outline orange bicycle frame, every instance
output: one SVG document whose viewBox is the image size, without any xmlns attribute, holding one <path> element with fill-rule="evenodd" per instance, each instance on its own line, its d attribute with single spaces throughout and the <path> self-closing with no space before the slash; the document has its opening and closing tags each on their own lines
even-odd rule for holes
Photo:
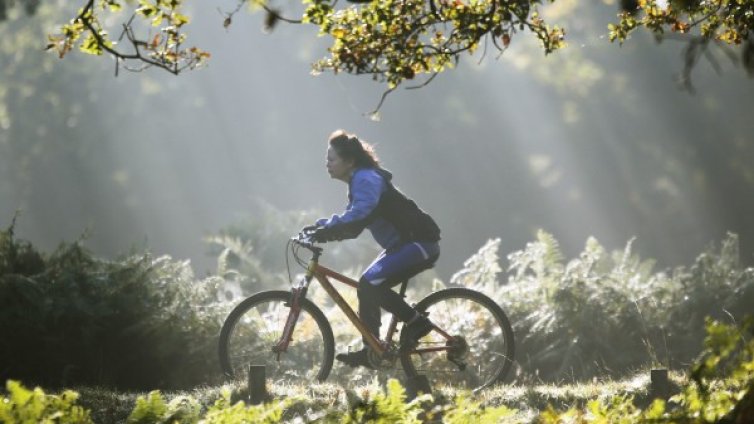
<svg viewBox="0 0 754 424">
<path fill-rule="evenodd" d="M 310 261 L 304 284 L 293 289 L 291 295 L 291 309 L 280 339 L 272 350 L 279 354 L 287 350 L 288 345 L 292 339 L 292 334 L 300 312 L 299 296 L 305 296 L 311 279 L 316 278 L 328 294 L 360 333 L 370 348 L 381 356 L 388 350 L 387 344 L 383 344 L 366 326 L 353 309 L 345 300 L 329 280 L 330 278 L 354 288 L 358 288 L 358 282 L 346 276 L 320 265 L 315 257 Z M 397 326 L 397 318 L 393 314 L 386 336 L 387 341 L 391 340 Z M 447 350 L 446 346 L 416 349 L 416 353 L 433 352 Z M 435 325 L 434 330 L 448 340 L 453 339 L 450 335 Z"/>
</svg>

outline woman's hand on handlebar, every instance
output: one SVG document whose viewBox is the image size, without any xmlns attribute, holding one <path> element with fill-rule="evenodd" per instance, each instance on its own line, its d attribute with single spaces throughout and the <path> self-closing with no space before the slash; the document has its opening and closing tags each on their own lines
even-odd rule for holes
<svg viewBox="0 0 754 424">
<path fill-rule="evenodd" d="M 305 248 L 309 250 L 318 255 L 322 252 L 322 248 L 314 245 L 318 242 L 313 236 L 316 232 L 317 227 L 313 230 L 308 229 L 305 227 L 295 236 L 290 239 L 295 244 Z"/>
<path fill-rule="evenodd" d="M 316 224 L 311 224 L 313 225 L 309 225 L 302 228 L 299 234 L 299 236 L 309 236 L 313 233 L 319 228 L 320 228 L 320 225 Z"/>
<path fill-rule="evenodd" d="M 309 225 L 302 228 L 298 234 L 293 238 L 293 240 L 303 244 L 312 244 L 315 242 L 315 238 L 313 236 L 321 227 L 316 224 L 312 224 L 314 225 Z"/>
<path fill-rule="evenodd" d="M 336 231 L 332 228 L 324 226 L 319 220 L 315 224 L 303 227 L 297 239 L 310 243 L 323 243 L 343 239 L 336 235 Z"/>
<path fill-rule="evenodd" d="M 300 240 L 305 241 L 311 243 L 322 243 L 333 240 L 332 234 L 332 230 L 318 224 L 307 226 L 302 229 L 298 237 Z"/>
</svg>

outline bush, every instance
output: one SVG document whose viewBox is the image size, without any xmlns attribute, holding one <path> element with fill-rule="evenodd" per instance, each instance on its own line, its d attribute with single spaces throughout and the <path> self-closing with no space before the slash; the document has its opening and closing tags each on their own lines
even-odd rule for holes
<svg viewBox="0 0 754 424">
<path fill-rule="evenodd" d="M 704 336 L 704 317 L 709 316 L 715 318 L 740 319 L 754 301 L 754 269 L 742 269 L 738 259 L 738 238 L 730 233 L 718 251 L 711 249 L 699 256 L 690 268 L 680 267 L 668 272 L 653 272 L 654 261 L 644 261 L 632 252 L 632 241 L 622 251 L 610 253 L 591 237 L 579 257 L 566 263 L 556 240 L 549 234 L 540 230 L 536 241 L 530 243 L 522 250 L 509 255 L 508 281 L 501 284 L 496 277 L 501 271 L 498 261 L 499 240 L 491 240 L 465 263 L 465 268 L 454 276 L 450 283 L 479 289 L 496 298 L 512 320 L 516 337 L 516 357 L 524 372 L 545 380 L 584 379 L 600 376 L 620 376 L 650 364 L 673 368 L 685 368 L 698 353 Z"/>
<path fill-rule="evenodd" d="M 12 227 L 0 233 L 0 334 L 4 335 L 0 349 L 0 379 L 17 378 L 51 387 L 79 384 L 113 386 L 121 388 L 181 388 L 218 380 L 219 372 L 216 356 L 216 336 L 227 309 L 216 301 L 219 278 L 195 280 L 188 263 L 175 261 L 166 256 L 154 257 L 149 254 L 134 255 L 115 261 L 98 260 L 78 242 L 63 245 L 47 257 L 37 252 L 29 243 L 15 240 Z"/>
</svg>

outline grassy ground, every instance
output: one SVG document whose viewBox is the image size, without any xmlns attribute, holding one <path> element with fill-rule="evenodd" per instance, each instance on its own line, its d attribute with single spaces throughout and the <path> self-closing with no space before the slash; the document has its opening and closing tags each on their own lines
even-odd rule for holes
<svg viewBox="0 0 754 424">
<path fill-rule="evenodd" d="M 564 410 L 574 406 L 579 407 L 594 399 L 623 395 L 633 395 L 636 405 L 645 406 L 650 400 L 650 380 L 648 371 L 620 381 L 599 381 L 564 384 L 515 384 L 495 386 L 475 394 L 461 392 L 447 387 L 433 388 L 433 402 L 438 405 L 446 404 L 457 395 L 463 394 L 485 406 L 497 406 L 504 405 L 518 411 L 514 422 L 532 423 L 540 412 L 550 405 L 557 409 Z M 284 413 L 284 421 L 307 422 L 322 421 L 322 417 L 328 412 L 349 410 L 350 406 L 385 390 L 385 382 L 376 378 L 368 383 L 345 386 L 327 383 L 323 384 L 299 385 L 268 384 L 270 400 L 286 399 L 290 401 Z M 92 417 L 96 423 L 124 423 L 133 409 L 137 397 L 147 393 L 124 393 L 100 388 L 80 387 L 74 389 L 81 394 L 79 404 L 91 410 Z M 205 407 L 212 405 L 221 395 L 222 390 L 231 389 L 233 402 L 247 399 L 248 394 L 245 386 L 239 383 L 212 387 L 200 387 L 188 392 L 167 392 L 162 394 L 169 400 L 181 396 L 190 396 L 197 400 Z M 676 387 L 684 383 L 685 375 L 670 373 L 671 384 Z"/>
</svg>

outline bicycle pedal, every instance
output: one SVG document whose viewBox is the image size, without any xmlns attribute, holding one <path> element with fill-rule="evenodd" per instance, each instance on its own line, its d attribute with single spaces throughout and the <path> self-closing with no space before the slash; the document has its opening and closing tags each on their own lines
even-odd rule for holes
<svg viewBox="0 0 754 424">
<path fill-rule="evenodd" d="M 370 349 L 367 354 L 367 358 L 370 364 L 375 369 L 387 369 L 391 368 L 394 364 L 397 357 L 396 355 L 391 355 L 389 351 L 384 353 L 382 357 L 376 352 Z"/>
</svg>

